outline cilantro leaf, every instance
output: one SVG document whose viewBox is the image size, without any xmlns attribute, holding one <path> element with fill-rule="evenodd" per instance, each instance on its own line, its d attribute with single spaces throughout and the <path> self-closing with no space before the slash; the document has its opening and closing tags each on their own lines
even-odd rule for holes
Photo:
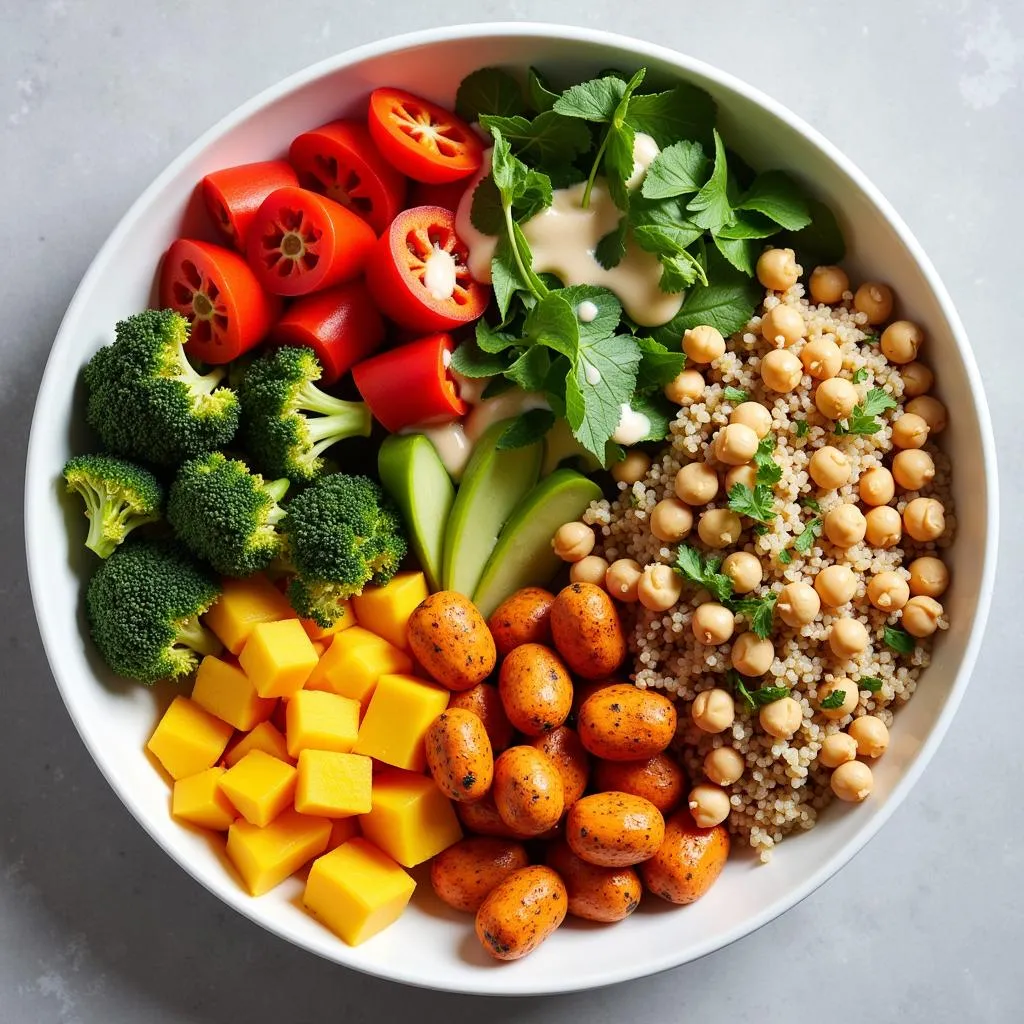
<svg viewBox="0 0 1024 1024">
<path fill-rule="evenodd" d="M 870 435 L 876 433 L 883 425 L 875 416 L 898 405 L 895 400 L 888 392 L 876 387 L 868 392 L 863 401 L 855 406 L 849 418 L 836 424 L 833 431 L 838 435 L 857 434 L 855 435 Z"/>
<path fill-rule="evenodd" d="M 742 404 L 748 400 L 749 394 L 746 390 L 729 385 L 725 387 L 723 391 L 723 396 L 726 400 L 736 404 Z"/>
<path fill-rule="evenodd" d="M 641 361 L 638 373 L 636 387 L 639 392 L 660 389 L 675 379 L 686 365 L 686 354 L 680 351 L 673 351 L 651 338 L 637 338 L 641 353 Z"/>
<path fill-rule="evenodd" d="M 749 690 L 743 677 L 734 669 L 730 669 L 727 673 L 727 680 L 733 688 L 737 696 L 747 711 L 751 712 L 757 709 L 757 705 Z"/>
<path fill-rule="evenodd" d="M 846 698 L 846 694 L 845 690 L 838 689 L 832 691 L 826 698 L 819 703 L 820 710 L 834 710 L 843 706 Z"/>
<path fill-rule="evenodd" d="M 634 163 L 633 153 L 635 138 L 635 133 L 628 123 L 619 120 L 617 116 L 608 131 L 603 166 L 609 190 L 613 200 L 619 209 L 629 209 L 629 192 L 626 183 L 633 173 Z"/>
<path fill-rule="evenodd" d="M 783 549 L 778 555 L 778 560 L 781 565 L 787 565 L 791 564 L 793 557 L 792 552 L 788 549 Z"/>
<path fill-rule="evenodd" d="M 507 316 L 512 299 L 518 291 L 528 291 L 528 284 L 522 275 L 510 241 L 507 236 L 503 236 L 496 247 L 491 266 L 493 288 L 500 315 L 504 320 Z"/>
<path fill-rule="evenodd" d="M 687 545 L 680 545 L 677 551 L 675 570 L 691 582 L 707 590 L 721 602 L 727 601 L 732 593 L 733 585 L 729 576 L 718 571 L 722 560 L 713 556 L 702 557 L 699 551 Z"/>
<path fill-rule="evenodd" d="M 760 523 L 770 524 L 776 516 L 774 494 L 770 486 L 758 482 L 753 489 L 742 483 L 736 483 L 728 492 L 728 508 L 738 514 L 746 516 Z"/>
<path fill-rule="evenodd" d="M 823 525 L 823 521 L 820 516 L 816 516 L 807 522 L 801 532 L 795 539 L 792 546 L 794 550 L 801 554 L 805 554 L 812 548 L 814 540 L 821 536 Z"/>
<path fill-rule="evenodd" d="M 693 215 L 693 220 L 698 226 L 714 231 L 730 223 L 733 217 L 732 209 L 727 193 L 727 184 L 728 172 L 725 148 L 720 135 L 714 130 L 715 156 L 714 165 L 710 177 L 689 203 L 687 208 Z"/>
<path fill-rule="evenodd" d="M 717 236 L 726 239 L 762 239 L 778 233 L 778 227 L 766 218 L 754 213 L 741 211 L 736 214 L 735 220 L 731 224 L 723 226 L 716 232 Z"/>
<path fill-rule="evenodd" d="M 809 497 L 804 497 L 800 499 L 800 504 L 818 514 L 822 511 L 820 503 L 816 499 Z"/>
<path fill-rule="evenodd" d="M 628 224 L 627 219 L 623 217 L 616 228 L 601 238 L 595 249 L 594 254 L 596 260 L 604 269 L 611 269 L 618 265 L 625 254 L 626 242 L 626 235 Z"/>
<path fill-rule="evenodd" d="M 808 203 L 800 187 L 788 174 L 778 170 L 763 172 L 757 176 L 739 204 L 738 209 L 755 211 L 769 218 L 781 227 L 793 231 L 799 231 L 807 227 L 812 219 Z"/>
<path fill-rule="evenodd" d="M 782 477 L 782 469 L 773 458 L 776 445 L 774 437 L 770 434 L 760 440 L 753 459 L 756 469 L 756 484 L 773 485 L 779 482 Z"/>
<path fill-rule="evenodd" d="M 753 277 L 760 248 L 756 240 L 750 239 L 730 239 L 719 233 L 714 233 L 713 238 L 714 244 L 720 253 L 738 270 L 749 276 Z"/>
<path fill-rule="evenodd" d="M 527 82 L 527 92 L 531 106 L 539 113 L 551 110 L 560 94 L 552 90 L 541 72 L 532 66 L 528 69 Z"/>
<path fill-rule="evenodd" d="M 548 349 L 539 345 L 534 345 L 529 348 L 518 357 L 505 371 L 505 377 L 525 391 L 531 392 L 544 391 L 551 366 L 551 355 Z"/>
<path fill-rule="evenodd" d="M 683 291 L 699 279 L 704 285 L 708 282 L 703 268 L 695 256 L 686 250 L 681 250 L 676 254 L 660 253 L 658 257 L 662 269 L 662 273 L 659 279 L 659 290 L 666 293 L 675 294 Z"/>
<path fill-rule="evenodd" d="M 756 708 L 761 708 L 784 698 L 790 696 L 790 688 L 783 686 L 761 686 L 753 691 L 750 695 Z"/>
<path fill-rule="evenodd" d="M 656 253 L 663 251 L 673 252 L 687 248 L 704 234 L 704 229 L 696 224 L 686 211 L 682 201 L 677 198 L 655 200 L 644 198 L 641 193 L 630 198 L 629 223 L 633 230 L 634 238 L 642 248 Z"/>
<path fill-rule="evenodd" d="M 795 424 L 795 430 L 797 437 L 806 437 L 809 432 L 810 426 L 806 419 L 798 419 Z"/>
<path fill-rule="evenodd" d="M 661 199 L 696 193 L 708 178 L 710 162 L 699 143 L 681 140 L 662 150 L 648 168 L 641 191 L 643 196 L 649 199 Z"/>
<path fill-rule="evenodd" d="M 852 383 L 857 384 L 864 382 L 870 374 L 866 367 L 860 367 L 852 374 Z"/>
<path fill-rule="evenodd" d="M 566 90 L 555 102 L 552 109 L 557 113 L 566 117 L 576 118 L 598 123 L 610 123 L 626 90 L 626 83 L 619 78 L 608 76 L 575 85 Z"/>
<path fill-rule="evenodd" d="M 592 142 L 590 132 L 583 122 L 562 116 L 552 111 L 541 113 L 531 121 L 522 116 L 482 116 L 479 122 L 492 133 L 496 128 L 508 142 L 515 153 L 542 167 L 563 167 L 572 163 L 577 157 L 591 148 Z"/>
<path fill-rule="evenodd" d="M 482 318 L 476 322 L 475 331 L 475 341 L 480 350 L 486 353 L 499 353 L 510 347 L 519 343 L 519 339 L 492 327 Z"/>
<path fill-rule="evenodd" d="M 770 591 L 762 597 L 747 597 L 730 601 L 729 607 L 735 612 L 743 615 L 746 619 L 750 628 L 760 639 L 764 639 L 771 635 L 774 611 L 779 595 L 774 591 Z"/>
<path fill-rule="evenodd" d="M 527 411 L 516 418 L 502 433 L 497 444 L 497 450 L 508 450 L 528 446 L 541 440 L 555 423 L 556 417 L 551 410 L 538 408 Z"/>
<path fill-rule="evenodd" d="M 452 352 L 450 368 L 465 377 L 472 378 L 492 377 L 504 373 L 508 366 L 509 358 L 499 353 L 490 353 L 481 349 L 475 339 L 466 339 Z"/>
<path fill-rule="evenodd" d="M 877 415 L 887 410 L 897 408 L 897 403 L 893 396 L 881 388 L 876 387 L 869 390 L 862 404 L 865 415 Z"/>
<path fill-rule="evenodd" d="M 506 230 L 501 195 L 491 175 L 483 177 L 474 190 L 470 214 L 471 222 L 476 229 L 487 235 L 500 235 Z"/>
<path fill-rule="evenodd" d="M 883 685 L 882 680 L 876 677 L 861 677 L 857 684 L 859 689 L 874 693 L 880 691 Z"/>
<path fill-rule="evenodd" d="M 696 86 L 686 83 L 679 83 L 672 89 L 658 93 L 633 95 L 630 99 L 627 116 L 633 130 L 652 136 L 660 147 L 667 148 L 680 139 L 692 139 L 710 147 L 712 143 L 712 132 L 716 117 L 716 104 L 708 93 Z"/>
<path fill-rule="evenodd" d="M 885 645 L 898 654 L 909 655 L 915 651 L 916 641 L 908 632 L 901 628 L 888 625 L 884 627 L 883 638 Z"/>
<path fill-rule="evenodd" d="M 455 108 L 459 116 L 470 122 L 478 119 L 481 114 L 493 114 L 507 116 L 519 115 L 525 111 L 525 104 L 519 83 L 507 72 L 499 68 L 485 67 L 471 73 L 463 79 L 456 93 Z"/>
<path fill-rule="evenodd" d="M 826 204 L 814 199 L 808 199 L 807 206 L 812 220 L 808 226 L 797 232 L 786 232 L 778 240 L 779 246 L 788 246 L 794 248 L 800 256 L 800 262 L 806 265 L 836 264 L 843 260 L 846 250 L 842 231 L 832 210 Z"/>
<path fill-rule="evenodd" d="M 574 310 L 561 291 L 554 291 L 543 297 L 528 313 L 525 324 L 525 336 L 531 343 L 548 347 L 574 361 L 579 351 L 580 325 Z"/>
</svg>

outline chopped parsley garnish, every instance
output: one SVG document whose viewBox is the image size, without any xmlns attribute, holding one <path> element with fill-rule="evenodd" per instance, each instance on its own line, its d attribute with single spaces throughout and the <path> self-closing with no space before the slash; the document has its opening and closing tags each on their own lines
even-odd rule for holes
<svg viewBox="0 0 1024 1024">
<path fill-rule="evenodd" d="M 793 557 L 792 552 L 788 549 L 783 549 L 778 556 L 778 560 L 780 564 L 785 565 L 791 564 Z"/>
<path fill-rule="evenodd" d="M 879 691 L 883 684 L 880 678 L 870 677 L 861 677 L 857 684 L 859 689 L 874 693 Z"/>
<path fill-rule="evenodd" d="M 806 523 L 802 531 L 795 539 L 792 546 L 794 550 L 801 554 L 807 554 L 811 548 L 815 540 L 821 536 L 823 525 L 823 520 L 821 516 L 816 516 Z"/>
<path fill-rule="evenodd" d="M 784 686 L 762 686 L 752 690 L 746 685 L 746 681 L 736 670 L 728 670 L 727 679 L 743 706 L 751 712 L 790 695 L 790 689 Z"/>
<path fill-rule="evenodd" d="M 825 699 L 821 701 L 819 707 L 823 710 L 834 710 L 843 706 L 846 698 L 846 694 L 845 690 L 838 689 L 831 692 Z"/>
<path fill-rule="evenodd" d="M 861 343 L 866 344 L 873 345 L 880 343 L 880 335 L 876 333 L 868 332 Z"/>
<path fill-rule="evenodd" d="M 702 557 L 699 551 L 686 545 L 681 545 L 678 550 L 675 570 L 691 582 L 706 589 L 722 603 L 730 598 L 733 588 L 731 579 L 726 575 L 718 571 L 722 558 L 715 556 Z"/>
<path fill-rule="evenodd" d="M 797 437 L 806 437 L 809 432 L 810 426 L 806 419 L 800 419 L 795 422 L 795 428 Z"/>
<path fill-rule="evenodd" d="M 902 628 L 890 626 L 885 626 L 883 635 L 884 643 L 892 650 L 900 654 L 909 655 L 914 652 L 916 645 L 914 638 Z"/>
<path fill-rule="evenodd" d="M 746 390 L 732 386 L 726 386 L 723 392 L 723 396 L 727 401 L 738 404 L 744 403 L 748 400 L 749 394 Z"/>
<path fill-rule="evenodd" d="M 852 374 L 852 380 L 854 384 L 859 384 L 866 380 L 869 375 L 869 371 L 864 367 L 860 367 Z"/>
<path fill-rule="evenodd" d="M 800 499 L 800 504 L 818 514 L 822 512 L 820 504 L 816 499 L 809 497 L 804 497 Z"/>
<path fill-rule="evenodd" d="M 782 479 L 782 469 L 774 459 L 774 453 L 776 446 L 774 435 L 768 434 L 759 443 L 753 459 L 757 474 L 756 479 L 757 484 L 773 485 Z"/>
<path fill-rule="evenodd" d="M 760 708 L 789 696 L 790 692 L 789 688 L 784 686 L 762 686 L 752 692 L 751 696 L 756 707 Z"/>
<path fill-rule="evenodd" d="M 757 483 L 753 489 L 742 483 L 735 483 L 728 493 L 728 508 L 738 514 L 746 516 L 762 524 L 770 524 L 776 516 L 774 494 L 771 487 L 765 484 Z"/>
<path fill-rule="evenodd" d="M 751 630 L 761 639 L 765 639 L 770 635 L 772 630 L 774 609 L 778 599 L 778 594 L 774 591 L 770 591 L 762 597 L 747 597 L 731 600 L 729 606 L 733 612 L 743 615 L 747 621 Z"/>
<path fill-rule="evenodd" d="M 870 390 L 863 401 L 855 406 L 849 418 L 836 424 L 833 432 L 838 435 L 854 434 L 861 435 L 871 435 L 882 429 L 882 423 L 875 417 L 880 413 L 897 407 L 896 400 L 887 392 L 877 387 Z"/>
</svg>

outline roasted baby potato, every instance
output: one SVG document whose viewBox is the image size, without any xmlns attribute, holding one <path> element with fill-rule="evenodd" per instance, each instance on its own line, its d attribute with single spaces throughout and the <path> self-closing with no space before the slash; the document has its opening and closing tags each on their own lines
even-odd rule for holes
<svg viewBox="0 0 1024 1024">
<path fill-rule="evenodd" d="M 417 660 L 436 681 L 454 691 L 465 691 L 483 681 L 494 669 L 496 662 L 496 650 L 493 638 L 482 615 L 468 598 L 456 592 L 442 591 L 429 596 L 413 611 L 408 624 L 408 637 L 411 650 Z"/>
<path fill-rule="evenodd" d="M 516 838 L 514 832 L 504 821 L 499 814 L 494 800 L 492 784 L 492 792 L 472 803 L 460 802 L 455 803 L 455 811 L 466 831 L 482 836 L 505 838 Z"/>
<path fill-rule="evenodd" d="M 530 953 L 558 928 L 567 914 L 567 895 L 565 886 L 556 872 L 547 866 L 535 865 L 517 870 L 499 883 L 484 900 L 477 912 L 475 925 L 478 938 L 489 954 L 499 960 L 516 960 Z"/>
<path fill-rule="evenodd" d="M 615 761 L 643 760 L 666 749 L 674 737 L 677 721 L 675 706 L 666 696 L 649 690 L 641 690 L 630 684 L 622 684 L 601 689 L 586 700 L 579 710 L 577 726 L 581 740 L 588 751 L 599 758 Z"/>
<path fill-rule="evenodd" d="M 656 853 L 639 868 L 645 887 L 654 894 L 672 903 L 681 904 L 692 903 L 706 893 L 717 879 L 725 865 L 730 850 L 730 837 L 724 826 L 720 825 L 705 829 L 697 827 L 687 809 L 681 809 L 666 822 L 664 839 Z"/>
<path fill-rule="evenodd" d="M 448 708 L 438 716 L 426 731 L 425 744 L 427 765 L 438 788 L 452 800 L 470 802 L 480 799 L 489 791 L 493 780 L 494 760 L 491 745 L 481 719 L 470 710 Z"/>
<path fill-rule="evenodd" d="M 640 797 L 620 792 L 595 793 L 582 798 L 570 808 L 566 822 L 566 839 L 573 852 L 588 863 L 608 867 L 621 867 L 641 863 L 656 853 L 662 844 L 665 832 L 664 817 L 651 802 Z"/>
<path fill-rule="evenodd" d="M 619 791 L 646 798 L 664 815 L 674 810 L 682 800 L 686 792 L 686 777 L 679 763 L 667 753 L 663 752 L 643 760 L 633 761 L 596 761 L 593 768 L 594 787 L 599 791 Z"/>
<path fill-rule="evenodd" d="M 557 595 L 551 609 L 550 621 L 553 640 L 556 648 L 575 674 L 587 679 L 600 679 L 614 673 L 626 657 L 626 643 L 618 613 L 611 599 L 603 589 L 591 583 L 577 582 L 566 587 Z"/>
<path fill-rule="evenodd" d="M 565 841 L 557 841 L 548 847 L 546 863 L 558 873 L 566 887 L 568 899 L 568 914 L 588 920 L 607 923 L 619 921 L 630 915 L 639 904 L 642 894 L 642 884 L 633 867 L 602 867 L 588 863 L 577 856 Z"/>
<path fill-rule="evenodd" d="M 554 763 L 545 754 L 531 746 L 514 746 L 503 752 L 495 763 L 493 790 L 494 801 L 501 819 L 518 836 L 538 836 L 556 825 L 564 810 L 564 791 L 560 773 Z"/>
<path fill-rule="evenodd" d="M 455 909 L 474 914 L 494 887 L 514 872 L 528 865 L 529 859 L 524 846 L 516 841 L 490 837 L 469 837 L 461 840 L 435 856 L 432 861 L 430 875 L 433 888 L 440 899 Z"/>
<path fill-rule="evenodd" d="M 489 683 L 480 683 L 468 690 L 453 694 L 449 702 L 449 709 L 458 708 L 470 711 L 477 715 L 483 723 L 494 753 L 499 753 L 508 747 L 513 740 L 514 730 L 506 715 L 497 688 Z"/>
<path fill-rule="evenodd" d="M 550 649 L 538 644 L 528 643 L 516 647 L 503 661 L 499 675 L 499 691 L 506 714 L 513 726 L 526 736 L 539 736 L 556 728 L 564 722 L 571 710 L 573 689 L 569 674 L 560 658 Z"/>
<path fill-rule="evenodd" d="M 550 613 L 555 597 L 550 592 L 538 587 L 528 587 L 515 592 L 501 604 L 488 620 L 488 625 L 494 638 L 498 653 L 502 658 L 519 645 L 529 643 L 551 645 Z"/>
<path fill-rule="evenodd" d="M 534 739 L 531 745 L 546 754 L 557 768 L 562 779 L 564 796 L 564 805 L 566 810 L 581 797 L 586 789 L 589 777 L 590 759 L 576 732 L 565 725 Z"/>
</svg>

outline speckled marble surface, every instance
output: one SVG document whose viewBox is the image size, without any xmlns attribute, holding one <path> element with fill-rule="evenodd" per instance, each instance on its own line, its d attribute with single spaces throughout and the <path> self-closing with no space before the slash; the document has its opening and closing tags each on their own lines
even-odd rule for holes
<svg viewBox="0 0 1024 1024">
<path fill-rule="evenodd" d="M 435 6 L 401 0 L 205 0 L 0 0 L 0 264 L 0 455 L 6 499 L 0 506 L 0 659 L 0 1020 L 5 1024 L 346 1021 L 529 1021 L 716 1020 L 846 1024 L 857 1021 L 1008 1022 L 1024 1018 L 1024 983 L 1018 943 L 1024 936 L 1024 836 L 1020 792 L 1018 620 L 1024 563 L 1017 525 L 1023 475 L 1019 383 L 1008 369 L 1022 342 L 1007 313 L 1020 299 L 1019 183 L 1024 151 L 1024 7 L 1016 0 L 862 0 L 858 3 L 668 2 L 448 0 Z M 187 877 L 146 837 L 101 779 L 63 709 L 39 645 L 25 581 L 20 498 L 24 450 L 35 389 L 62 312 L 93 254 L 134 197 L 184 145 L 239 102 L 303 65 L 393 31 L 461 21 L 531 18 L 588 24 L 649 38 L 691 53 L 754 82 L 812 122 L 858 162 L 900 209 L 943 275 L 975 344 L 998 435 L 1006 529 L 996 600 L 976 678 L 940 751 L 915 791 L 877 838 L 839 875 L 783 918 L 699 963 L 648 980 L 572 997 L 488 1002 L 403 989 L 331 966 L 279 941 L 226 909 Z"/>
</svg>

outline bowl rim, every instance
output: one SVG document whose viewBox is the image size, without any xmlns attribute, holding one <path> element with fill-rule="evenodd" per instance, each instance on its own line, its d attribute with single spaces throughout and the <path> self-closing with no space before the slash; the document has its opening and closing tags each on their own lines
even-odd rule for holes
<svg viewBox="0 0 1024 1024">
<path fill-rule="evenodd" d="M 436 990 L 488 995 L 534 995 L 586 990 L 650 975 L 699 959 L 759 929 L 806 898 L 846 864 L 876 835 L 915 785 L 946 734 L 970 680 L 985 631 L 994 585 L 998 547 L 999 504 L 994 432 L 979 371 L 965 329 L 938 274 L 919 242 L 886 198 L 857 165 L 811 125 L 777 101 L 737 76 L 672 48 L 614 32 L 556 23 L 499 21 L 447 25 L 390 36 L 346 50 L 292 73 L 239 105 L 206 130 L 165 167 L 129 207 L 92 260 L 74 294 L 52 344 L 36 398 L 26 455 L 24 511 L 27 570 L 36 620 L 47 661 L 70 718 L 101 773 L 133 817 L 171 859 L 221 901 L 280 938 L 331 961 L 388 980 Z M 38 464 L 44 430 L 37 412 L 48 404 L 57 376 L 64 371 L 62 357 L 73 344 L 72 328 L 96 283 L 132 228 L 152 206 L 168 181 L 213 141 L 277 99 L 338 70 L 398 50 L 464 40 L 512 35 L 628 48 L 640 58 L 659 60 L 696 72 L 759 105 L 797 131 L 843 171 L 879 211 L 917 264 L 945 319 L 962 358 L 978 421 L 986 483 L 987 521 L 979 595 L 960 666 L 942 710 L 914 760 L 888 796 L 884 805 L 853 838 L 798 886 L 721 937 L 695 943 L 683 957 L 671 951 L 640 964 L 605 973 L 597 986 L 589 979 L 533 982 L 518 975 L 503 981 L 501 972 L 479 972 L 480 985 L 453 985 L 438 977 L 426 978 L 396 961 L 385 970 L 345 960 L 343 944 L 331 945 L 341 957 L 307 943 L 261 918 L 258 902 L 242 892 L 216 888 L 148 827 L 146 813 L 108 768 L 73 711 L 69 689 L 56 667 L 61 661 L 58 630 L 50 628 L 45 600 L 47 581 L 40 576 L 33 552 L 47 541 L 30 514 L 36 476 L 51 468 Z"/>
</svg>

